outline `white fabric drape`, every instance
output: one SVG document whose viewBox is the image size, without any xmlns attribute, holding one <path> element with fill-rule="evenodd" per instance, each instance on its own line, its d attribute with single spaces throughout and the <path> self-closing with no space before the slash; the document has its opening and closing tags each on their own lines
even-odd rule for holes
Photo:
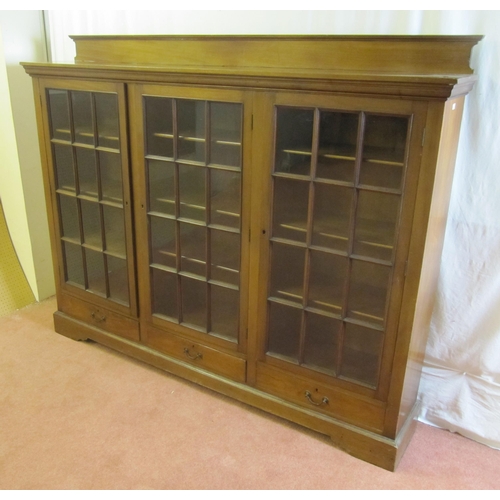
<svg viewBox="0 0 500 500">
<path fill-rule="evenodd" d="M 486 38 L 474 49 L 471 65 L 479 79 L 472 93 L 467 97 L 439 281 L 420 390 L 423 406 L 420 418 L 424 422 L 454 431 L 495 448 L 500 448 L 500 166 L 500 33 L 500 11 L 62 11 L 48 11 L 50 45 L 54 62 L 69 61 L 74 57 L 74 46 L 68 35 L 77 34 L 357 34 L 483 34 Z"/>
</svg>

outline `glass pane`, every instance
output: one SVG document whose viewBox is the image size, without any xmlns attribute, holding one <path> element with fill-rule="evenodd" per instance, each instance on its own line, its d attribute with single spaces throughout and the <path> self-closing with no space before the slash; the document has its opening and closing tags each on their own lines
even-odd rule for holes
<svg viewBox="0 0 500 500">
<path fill-rule="evenodd" d="M 341 251 L 347 252 L 349 241 L 349 228 L 353 190 L 349 188 L 319 183 L 315 183 L 314 214 L 312 244 Z"/>
<path fill-rule="evenodd" d="M 63 242 L 63 248 L 65 260 L 66 281 L 80 286 L 85 288 L 85 282 L 83 268 L 82 248 L 78 245 L 70 244 L 72 243 Z"/>
<path fill-rule="evenodd" d="M 71 142 L 70 124 L 68 98 L 68 94 L 66 90 L 48 89 L 48 97 L 50 114 L 51 130 L 51 138 Z"/>
<path fill-rule="evenodd" d="M 273 302 L 269 303 L 268 353 L 290 358 L 294 361 L 298 361 L 299 354 L 300 334 L 302 310 Z"/>
<path fill-rule="evenodd" d="M 106 152 L 99 151 L 99 156 L 101 179 L 102 199 L 108 201 L 119 203 L 123 202 L 121 167 L 121 155 L 116 153 Z"/>
<path fill-rule="evenodd" d="M 90 245 L 102 250 L 102 240 L 99 205 L 100 204 L 84 200 L 80 200 L 82 215 L 84 242 L 88 245 Z"/>
<path fill-rule="evenodd" d="M 305 242 L 307 238 L 307 222 L 308 210 L 309 188 L 309 182 L 279 178 L 275 178 L 274 181 L 273 232 L 273 236 L 296 241 Z"/>
<path fill-rule="evenodd" d="M 88 289 L 101 295 L 106 296 L 106 288 L 104 264 L 104 258 L 103 254 L 86 248 L 85 251 L 88 282 Z"/>
<path fill-rule="evenodd" d="M 92 98 L 90 92 L 71 91 L 73 116 L 75 139 L 75 143 L 81 143 L 94 145 L 94 136 L 92 110 Z"/>
<path fill-rule="evenodd" d="M 179 165 L 179 187 L 180 209 L 180 217 L 187 218 L 204 222 L 206 217 L 206 204 L 205 187 L 206 169 L 200 167 L 184 165 Z"/>
<path fill-rule="evenodd" d="M 80 234 L 78 213 L 77 202 L 76 198 L 70 197 L 71 196 L 58 195 L 62 226 L 61 230 L 62 236 L 80 242 Z"/>
<path fill-rule="evenodd" d="M 215 230 L 211 230 L 211 279 L 239 286 L 240 255 L 240 236 L 239 234 Z"/>
<path fill-rule="evenodd" d="M 373 387 L 377 387 L 378 375 L 383 338 L 383 332 L 352 324 L 346 324 L 342 353 L 342 361 L 340 371 L 340 375 L 369 385 Z"/>
<path fill-rule="evenodd" d="M 241 196 L 241 174 L 237 172 L 233 172 L 213 169 L 210 169 L 210 188 L 211 204 L 210 223 L 235 228 L 240 228 Z"/>
<path fill-rule="evenodd" d="M 129 306 L 129 294 L 128 279 L 127 260 L 118 258 L 108 255 L 106 256 L 108 269 L 109 293 L 111 299 Z"/>
<path fill-rule="evenodd" d="M 271 279 L 270 296 L 298 303 L 302 305 L 303 297 L 304 268 L 305 260 L 305 249 L 293 246 L 276 243 L 272 242 L 271 269 Z"/>
<path fill-rule="evenodd" d="M 379 259 L 391 261 L 392 257 L 395 235 L 396 223 L 399 211 L 399 203 L 400 199 L 398 195 L 394 195 L 360 190 L 359 193 L 354 241 L 354 253 Z"/>
<path fill-rule="evenodd" d="M 119 140 L 118 102 L 117 94 L 95 93 L 95 100 L 98 142 L 99 146 L 117 149 L 120 147 Z"/>
<path fill-rule="evenodd" d="M 98 199 L 98 191 L 97 176 L 95 150 L 77 147 L 75 148 L 79 183 L 79 193 L 82 195 L 89 196 Z"/>
<path fill-rule="evenodd" d="M 173 163 L 154 160 L 149 160 L 148 164 L 149 200 L 149 211 L 158 212 L 175 216 L 175 166 Z"/>
<path fill-rule="evenodd" d="M 205 163 L 205 146 L 206 142 L 205 137 L 205 102 L 194 100 L 177 100 L 177 115 L 178 137 L 178 158 L 181 159 Z"/>
<path fill-rule="evenodd" d="M 181 271 L 182 271 L 205 277 L 206 275 L 206 233 L 207 229 L 205 227 L 184 223 L 180 223 Z"/>
<path fill-rule="evenodd" d="M 207 283 L 181 276 L 182 317 L 182 323 L 187 323 L 196 326 L 206 332 L 207 326 Z"/>
<path fill-rule="evenodd" d="M 320 119 L 320 133 L 316 177 L 349 182 L 354 182 L 355 163 L 357 140 L 359 118 L 357 114 L 333 112 L 321 112 Z"/>
<path fill-rule="evenodd" d="M 238 291 L 217 286 L 211 285 L 210 289 L 211 293 L 211 332 L 215 333 L 226 338 L 235 340 L 238 338 L 239 306 L 239 293 Z"/>
<path fill-rule="evenodd" d="M 224 103 L 210 103 L 210 110 L 211 150 L 211 163 L 226 166 L 241 167 L 241 151 L 242 129 L 242 108 L 240 104 Z"/>
<path fill-rule="evenodd" d="M 173 128 L 172 99 L 155 97 L 144 97 L 145 108 L 146 130 L 146 146 L 147 154 L 166 157 L 173 158 Z"/>
<path fill-rule="evenodd" d="M 375 264 L 368 262 L 353 260 L 351 269 L 350 286 L 348 306 L 348 316 L 352 318 L 376 324 L 382 325 L 385 318 L 385 308 L 389 277 L 391 269 L 390 267 Z"/>
<path fill-rule="evenodd" d="M 177 284 L 178 278 L 176 274 L 166 272 L 152 268 L 152 276 L 153 314 L 160 314 L 171 318 L 178 323 Z"/>
<path fill-rule="evenodd" d="M 53 145 L 54 158 L 57 181 L 57 188 L 68 191 L 76 192 L 74 167 L 73 164 L 73 158 L 72 147 L 58 144 Z"/>
<path fill-rule="evenodd" d="M 336 364 L 338 353 L 339 331 L 341 322 L 335 319 L 308 312 L 306 314 L 306 333 L 304 349 L 304 364 L 306 365 L 333 373 L 336 373 Z"/>
<path fill-rule="evenodd" d="M 344 289 L 348 263 L 348 258 L 337 255 L 311 250 L 310 253 L 310 266 L 309 287 L 308 306 L 326 311 L 332 313 L 341 314 L 343 306 Z"/>
<path fill-rule="evenodd" d="M 312 151 L 312 143 L 314 110 L 291 108 L 278 107 L 277 112 L 276 147 L 275 166 L 275 172 L 279 172 L 309 176 L 311 163 Z"/>
<path fill-rule="evenodd" d="M 151 262 L 177 269 L 176 254 L 177 254 L 176 245 L 175 226 L 176 224 L 174 220 L 151 216 L 150 215 Z"/>
<path fill-rule="evenodd" d="M 103 205 L 103 212 L 106 247 L 106 251 L 114 253 L 125 258 L 126 252 L 124 218 L 124 214 L 122 209 Z"/>
<path fill-rule="evenodd" d="M 363 143 L 363 155 L 359 183 L 363 184 L 397 189 L 401 188 L 402 175 L 404 164 L 405 147 L 408 124 L 408 118 L 368 115 L 366 119 Z"/>
</svg>

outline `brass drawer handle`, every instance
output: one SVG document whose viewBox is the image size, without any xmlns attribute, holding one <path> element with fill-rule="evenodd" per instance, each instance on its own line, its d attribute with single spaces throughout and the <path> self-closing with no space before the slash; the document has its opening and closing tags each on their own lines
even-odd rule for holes
<svg viewBox="0 0 500 500">
<path fill-rule="evenodd" d="M 184 348 L 184 352 L 186 355 L 188 357 L 193 360 L 202 359 L 203 356 L 202 353 L 198 352 L 193 356 L 190 352 L 189 348 L 185 347 L 187 348 Z"/>
<path fill-rule="evenodd" d="M 325 396 L 322 398 L 321 402 L 317 402 L 312 399 L 312 394 L 308 391 L 306 390 L 305 392 L 305 396 L 312 405 L 318 406 L 325 405 L 329 403 L 329 399 Z"/>
<path fill-rule="evenodd" d="M 106 320 L 106 316 L 104 315 L 99 316 L 94 312 L 92 312 L 91 315 L 92 319 L 98 323 L 105 322 Z"/>
</svg>

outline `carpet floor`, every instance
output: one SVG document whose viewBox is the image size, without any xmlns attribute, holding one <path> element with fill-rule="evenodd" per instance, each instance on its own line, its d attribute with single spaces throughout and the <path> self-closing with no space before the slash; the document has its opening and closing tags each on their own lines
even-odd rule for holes
<svg viewBox="0 0 500 500">
<path fill-rule="evenodd" d="M 52 315 L 56 308 L 55 299 L 50 299 L 25 308 L 0 319 L 0 490 L 428 490 L 447 489 L 500 490 L 500 452 L 450 432 L 418 423 L 416 432 L 396 472 L 392 473 L 354 458 L 335 448 L 328 438 L 224 397 L 134 360 L 94 343 L 73 341 L 53 332 Z"/>
</svg>

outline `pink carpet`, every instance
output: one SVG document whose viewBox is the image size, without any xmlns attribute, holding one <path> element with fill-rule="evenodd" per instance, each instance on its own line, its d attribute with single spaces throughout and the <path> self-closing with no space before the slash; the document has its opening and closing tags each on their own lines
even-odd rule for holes
<svg viewBox="0 0 500 500">
<path fill-rule="evenodd" d="M 335 448 L 327 438 L 189 383 L 93 343 L 72 341 L 53 332 L 52 321 L 55 301 L 50 299 L 0 319 L 0 489 L 7 490 L 204 490 L 288 490 L 491 489 L 500 489 L 500 452 L 455 434 L 419 423 L 414 437 L 396 472 L 392 473 L 356 459 Z"/>
</svg>

